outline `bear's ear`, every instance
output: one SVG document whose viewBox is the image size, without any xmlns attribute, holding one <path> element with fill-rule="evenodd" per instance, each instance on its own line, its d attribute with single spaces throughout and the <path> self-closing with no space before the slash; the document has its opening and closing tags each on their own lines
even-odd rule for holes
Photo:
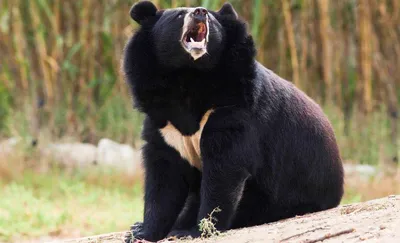
<svg viewBox="0 0 400 243">
<path fill-rule="evenodd" d="M 238 18 L 238 15 L 233 6 L 228 2 L 227 3 L 226 2 L 218 12 L 221 15 L 228 15 L 236 19 Z"/>
<path fill-rule="evenodd" d="M 156 7 L 152 2 L 148 1 L 139 1 L 139 2 L 133 5 L 130 10 L 130 14 L 131 18 L 137 22 L 139 24 L 141 24 L 143 20 L 145 20 L 150 17 L 155 16 L 157 12 L 157 8 Z"/>
</svg>

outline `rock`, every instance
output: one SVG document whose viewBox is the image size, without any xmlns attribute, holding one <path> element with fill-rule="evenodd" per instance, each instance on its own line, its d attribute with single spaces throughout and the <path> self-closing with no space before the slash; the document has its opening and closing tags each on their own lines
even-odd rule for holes
<svg viewBox="0 0 400 243">
<path fill-rule="evenodd" d="M 0 157 L 4 157 L 9 155 L 13 153 L 15 148 L 20 144 L 21 140 L 22 139 L 14 137 L 0 142 Z"/>
<path fill-rule="evenodd" d="M 219 236 L 215 236 L 209 239 L 179 240 L 174 241 L 164 240 L 158 242 L 196 243 L 246 243 L 250 242 L 254 243 L 275 242 L 289 243 L 306 242 L 368 242 L 399 242 L 400 236 L 400 196 L 391 196 L 366 202 L 344 205 L 325 211 L 295 217 L 280 221 L 258 226 L 229 231 Z M 67 243 L 94 243 L 98 242 L 107 243 L 115 243 L 124 242 L 125 231 L 72 240 L 60 241 Z"/>
<path fill-rule="evenodd" d="M 122 144 L 117 143 L 109 139 L 101 139 L 98 144 L 97 153 L 97 164 L 105 166 L 109 166 L 126 171 L 127 173 L 131 174 L 136 172 L 139 166 L 141 159 L 141 153 L 133 149 L 130 145 Z"/>
<path fill-rule="evenodd" d="M 43 156 L 51 158 L 57 162 L 69 167 L 86 167 L 95 165 L 112 167 L 121 170 L 130 174 L 135 173 L 141 160 L 141 156 L 140 152 L 135 150 L 129 145 L 117 143 L 109 139 L 101 139 L 97 147 L 91 144 L 76 143 L 50 144 L 41 150 Z"/>
<path fill-rule="evenodd" d="M 368 179 L 378 174 L 379 170 L 375 167 L 370 165 L 352 164 L 346 164 L 346 163 L 342 166 L 344 166 L 344 169 L 346 176 L 351 177 L 357 176 L 365 179 Z"/>
<path fill-rule="evenodd" d="M 96 160 L 97 151 L 97 147 L 91 144 L 75 143 L 67 143 L 65 144 L 51 144 L 46 147 L 42 150 L 42 155 L 50 157 L 57 162 L 69 167 L 87 167 L 95 164 Z"/>
</svg>

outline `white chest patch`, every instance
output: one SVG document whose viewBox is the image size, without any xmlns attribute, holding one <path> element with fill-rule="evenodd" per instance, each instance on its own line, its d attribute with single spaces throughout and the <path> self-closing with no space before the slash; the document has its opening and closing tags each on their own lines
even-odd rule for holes
<svg viewBox="0 0 400 243">
<path fill-rule="evenodd" d="M 159 130 L 164 139 L 167 144 L 175 149 L 180 153 L 181 157 L 185 159 L 193 166 L 201 170 L 202 166 L 200 146 L 200 141 L 203 129 L 208 120 L 209 117 L 213 110 L 208 110 L 203 116 L 200 122 L 200 128 L 196 133 L 191 136 L 183 136 L 170 122 L 163 128 Z"/>
</svg>

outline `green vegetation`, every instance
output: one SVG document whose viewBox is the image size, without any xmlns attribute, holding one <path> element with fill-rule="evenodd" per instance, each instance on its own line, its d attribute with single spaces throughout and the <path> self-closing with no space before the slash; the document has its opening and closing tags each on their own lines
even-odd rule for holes
<svg viewBox="0 0 400 243">
<path fill-rule="evenodd" d="M 114 173 L 97 171 L 93 172 L 75 172 L 71 174 L 53 169 L 44 173 L 29 170 L 8 181 L 0 179 L 0 241 L 13 241 L 36 238 L 44 236 L 61 237 L 77 237 L 87 235 L 100 234 L 105 232 L 122 231 L 127 230 L 132 223 L 141 219 L 143 207 L 140 185 L 132 180 L 123 178 L 127 176 Z"/>
<path fill-rule="evenodd" d="M 376 165 L 387 162 L 391 162 L 391 155 L 400 153 L 400 147 L 399 147 L 392 143 L 391 138 L 392 133 L 390 125 L 390 121 L 387 116 L 387 112 L 384 108 L 378 109 L 367 117 L 362 116 L 355 114 L 351 118 L 347 125 L 344 121 L 344 115 L 336 108 L 332 106 L 325 106 L 324 110 L 332 124 L 339 146 L 342 157 L 346 162 Z"/>
</svg>

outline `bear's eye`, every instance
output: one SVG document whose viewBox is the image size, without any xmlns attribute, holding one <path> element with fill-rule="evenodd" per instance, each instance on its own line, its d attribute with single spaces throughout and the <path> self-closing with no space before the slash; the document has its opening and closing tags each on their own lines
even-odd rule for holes
<svg viewBox="0 0 400 243">
<path fill-rule="evenodd" d="M 177 18 L 179 18 L 179 19 L 183 17 L 184 15 L 184 11 L 182 11 L 178 13 Z"/>
</svg>

